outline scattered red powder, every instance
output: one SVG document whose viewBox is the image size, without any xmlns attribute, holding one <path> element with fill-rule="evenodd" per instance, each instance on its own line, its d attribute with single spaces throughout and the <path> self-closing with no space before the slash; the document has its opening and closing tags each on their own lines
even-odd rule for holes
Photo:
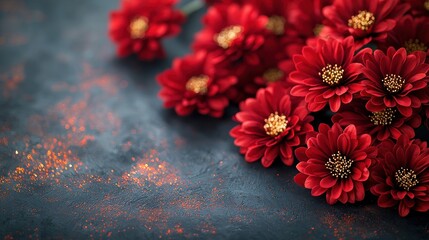
<svg viewBox="0 0 429 240">
<path fill-rule="evenodd" d="M 119 132 L 121 127 L 121 120 L 102 103 L 109 99 L 118 92 L 118 83 L 113 77 L 97 77 L 95 73 L 89 66 L 85 64 L 82 82 L 74 86 L 70 86 L 66 84 L 60 84 L 61 87 L 54 87 L 54 91 L 63 92 L 66 96 L 62 101 L 47 109 L 47 114 L 33 114 L 28 119 L 28 132 L 33 137 L 25 136 L 14 136 L 14 142 L 10 142 L 6 137 L 0 137 L 0 145 L 7 145 L 9 151 L 14 152 L 13 157 L 17 162 L 17 168 L 1 178 L 1 184 L 9 183 L 15 191 L 20 191 L 24 189 L 32 190 L 32 184 L 58 184 L 61 180 L 61 176 L 69 172 L 77 172 L 87 167 L 72 150 L 75 147 L 85 148 L 89 141 L 95 141 L 98 134 L 109 134 L 113 136 Z M 4 87 L 4 94 L 10 94 L 24 78 L 24 67 L 20 65 L 15 67 L 8 73 L 0 74 L 0 80 Z M 51 133 L 53 127 L 59 124 L 65 128 L 62 132 Z M 68 97 L 74 88 L 78 88 L 80 98 Z M 93 91 L 98 89 L 105 93 L 94 95 Z M 40 142 L 35 142 L 34 137 L 39 138 Z M 83 186 L 80 180 L 78 186 Z M 11 127 L 8 127 L 5 131 L 9 131 Z M 93 178 L 88 177 L 93 182 Z"/>
<path fill-rule="evenodd" d="M 131 141 L 127 141 L 126 143 L 122 144 L 122 151 L 127 152 L 131 149 L 132 145 Z"/>
<path fill-rule="evenodd" d="M 0 82 L 2 87 L 1 87 L 3 92 L 2 93 L 4 98 L 9 98 L 13 93 L 18 86 L 24 79 L 24 66 L 22 65 L 18 65 L 13 67 L 8 71 L 0 74 Z"/>
<path fill-rule="evenodd" d="M 123 131 L 122 122 L 114 110 L 107 107 L 105 101 L 115 101 L 121 90 L 127 86 L 127 82 L 121 81 L 109 75 L 97 76 L 97 71 L 85 63 L 81 81 L 73 85 L 65 83 L 55 84 L 50 90 L 65 96 L 60 101 L 47 108 L 45 113 L 30 113 L 27 122 L 27 127 L 24 131 L 25 135 L 12 138 L 0 137 L 0 146 L 10 153 L 10 160 L 16 162 L 15 167 L 6 176 L 0 176 L 0 197 L 5 197 L 11 191 L 32 191 L 36 186 L 45 185 L 66 189 L 71 194 L 77 196 L 90 190 L 95 184 L 106 185 L 120 189 L 125 195 L 140 192 L 142 196 L 149 191 L 158 191 L 162 196 L 158 199 L 160 206 L 153 208 L 144 208 L 131 211 L 119 200 L 126 197 L 106 195 L 101 201 L 77 203 L 72 213 L 77 217 L 85 216 L 81 223 L 82 230 L 89 232 L 92 238 L 115 237 L 115 233 L 130 231 L 133 227 L 119 228 L 125 221 L 135 221 L 151 231 L 159 233 L 159 238 L 168 235 L 198 236 L 198 234 L 216 233 L 216 229 L 208 223 L 199 226 L 200 232 L 187 233 L 183 223 L 177 221 L 183 214 L 207 220 L 207 209 L 222 204 L 222 195 L 215 186 L 209 196 L 178 194 L 171 194 L 171 192 L 179 192 L 188 187 L 188 183 L 182 177 L 182 173 L 172 164 L 159 158 L 158 150 L 154 149 L 131 158 L 129 169 L 121 170 L 105 170 L 105 175 L 97 175 L 93 170 L 100 170 L 77 152 L 88 152 L 92 147 L 91 142 L 95 142 L 98 146 L 129 152 L 135 146 L 131 140 L 124 141 L 115 137 Z M 13 83 L 23 79 L 23 68 L 13 71 Z M 169 148 L 168 140 L 159 141 L 154 134 L 148 137 L 156 140 L 163 150 Z M 14 127 L 5 124 L 0 127 L 0 133 L 9 131 Z M 174 143 L 177 147 L 184 144 L 184 139 L 177 138 Z M 136 135 L 145 133 L 143 129 L 135 129 L 130 132 Z M 112 139 L 108 144 L 98 140 L 101 135 L 105 139 Z M 9 83 L 9 87 L 20 87 Z M 46 201 L 56 202 L 55 198 Z M 216 180 L 219 184 L 223 182 Z"/>
<path fill-rule="evenodd" d="M 365 220 L 365 218 L 353 215 L 348 215 L 336 216 L 332 214 L 326 214 L 322 219 L 322 223 L 328 226 L 327 227 L 333 231 L 333 235 L 336 239 L 343 240 L 341 239 L 360 238 L 376 238 L 378 234 L 376 230 L 372 232 L 366 227 L 358 223 Z"/>
<path fill-rule="evenodd" d="M 159 159 L 156 155 L 157 154 L 154 148 L 151 152 L 146 154 L 142 157 L 137 157 L 136 163 L 129 172 L 125 172 L 122 176 L 122 181 L 117 185 L 122 185 L 128 183 L 132 183 L 142 187 L 148 184 L 153 184 L 158 187 L 166 185 L 175 186 L 179 185 L 182 181 L 176 169 L 168 163 Z"/>
<path fill-rule="evenodd" d="M 183 147 L 186 143 L 185 139 L 177 137 L 175 140 L 175 143 L 176 147 Z"/>
<path fill-rule="evenodd" d="M 209 233 L 215 235 L 216 233 L 216 228 L 212 225 L 208 223 L 204 222 L 206 223 L 203 223 L 199 226 L 197 227 L 202 230 L 200 231 L 203 233 Z"/>
<path fill-rule="evenodd" d="M 4 0 L 0 2 L 0 12 L 2 16 L 2 25 L 7 27 L 2 27 L 2 31 L 0 34 L 5 34 L 0 37 L 0 45 L 18 46 L 29 43 L 29 37 L 25 35 L 20 31 L 24 26 L 30 22 L 41 21 L 45 18 L 42 12 L 38 10 L 34 10 L 27 7 L 23 1 L 13 0 Z"/>
<path fill-rule="evenodd" d="M 8 138 L 6 137 L 0 137 L 0 145 L 3 145 L 7 146 L 9 142 Z"/>
</svg>

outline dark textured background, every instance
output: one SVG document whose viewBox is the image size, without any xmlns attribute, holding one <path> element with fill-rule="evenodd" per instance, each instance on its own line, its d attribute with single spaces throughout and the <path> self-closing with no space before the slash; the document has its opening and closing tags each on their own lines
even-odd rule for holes
<svg viewBox="0 0 429 240">
<path fill-rule="evenodd" d="M 204 11 L 191 15 L 180 37 L 165 42 L 170 57 L 164 61 L 142 63 L 133 58 L 116 60 L 114 47 L 107 37 L 106 30 L 108 12 L 117 7 L 118 1 L 94 0 L 65 1 L 51 0 L 1 0 L 0 6 L 0 238 L 8 239 L 31 238 L 53 239 L 102 238 L 218 238 L 246 239 L 265 238 L 354 238 L 429 238 L 429 215 L 413 213 L 407 218 L 399 218 L 396 210 L 378 208 L 373 198 L 369 197 L 365 202 L 354 205 L 327 205 L 324 198 L 311 197 L 310 192 L 295 185 L 292 179 L 297 171 L 279 164 L 266 170 L 259 164 L 246 164 L 227 132 L 235 125 L 230 119 L 235 110 L 231 109 L 225 118 L 218 120 L 197 116 L 182 118 L 163 108 L 157 96 L 159 88 L 154 79 L 156 74 L 169 67 L 173 58 L 187 53 L 194 33 L 201 27 L 199 21 Z"/>
</svg>

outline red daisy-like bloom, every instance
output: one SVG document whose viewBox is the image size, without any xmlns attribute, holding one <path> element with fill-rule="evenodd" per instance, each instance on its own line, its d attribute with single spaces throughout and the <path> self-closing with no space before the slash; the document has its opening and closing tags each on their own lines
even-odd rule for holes
<svg viewBox="0 0 429 240">
<path fill-rule="evenodd" d="M 209 5 L 211 5 L 224 2 L 224 0 L 205 0 L 205 3 Z"/>
<path fill-rule="evenodd" d="M 290 20 L 291 5 L 291 1 L 277 0 L 267 0 L 263 1 L 259 0 L 248 0 L 247 3 L 251 4 L 257 8 L 260 13 L 268 17 L 268 21 L 266 27 L 270 32 L 277 36 L 287 36 L 296 35 L 296 30 L 289 24 Z"/>
<path fill-rule="evenodd" d="M 275 159 L 279 156 L 285 165 L 291 166 L 294 160 L 293 153 L 293 147 L 299 146 L 304 138 L 306 133 L 314 131 L 310 123 L 313 119 L 303 103 L 289 95 L 289 90 L 279 86 L 271 86 L 267 88 L 259 90 L 257 94 L 256 99 L 250 98 L 240 104 L 240 111 L 233 117 L 239 124 L 230 131 L 230 135 L 235 139 L 234 144 L 240 148 L 240 153 L 245 154 L 245 160 L 248 162 L 254 162 L 260 160 L 263 166 L 267 167 L 271 166 Z"/>
<path fill-rule="evenodd" d="M 209 8 L 206 15 L 203 19 L 204 27 L 202 31 L 197 34 L 193 47 L 194 50 L 206 50 L 213 56 L 215 61 L 219 63 L 222 62 L 226 66 L 232 69 L 236 69 L 240 67 L 244 68 L 249 65 L 254 66 L 260 64 L 260 59 L 256 51 L 263 46 L 265 37 L 268 31 L 265 28 L 268 21 L 267 17 L 260 15 L 257 9 L 251 5 L 246 5 L 242 6 L 235 4 L 218 4 Z"/>
<path fill-rule="evenodd" d="M 110 15 L 109 30 L 109 34 L 112 40 L 118 45 L 117 52 L 120 57 L 124 57 L 136 53 L 141 60 L 147 60 L 164 57 L 165 53 L 160 41 L 163 37 L 175 35 L 180 31 L 181 25 L 184 21 L 184 15 L 179 11 L 172 9 L 177 0 L 147 0 L 143 1 L 137 0 L 122 0 L 121 10 L 113 11 Z"/>
<path fill-rule="evenodd" d="M 424 121 L 424 125 L 427 126 L 425 127 L 429 129 L 429 106 L 427 105 L 426 104 L 423 108 L 423 110 L 424 110 L 422 114 L 425 120 Z"/>
<path fill-rule="evenodd" d="M 265 44 L 258 52 L 258 54 L 262 60 L 260 64 L 254 67 L 244 68 L 242 72 L 236 71 L 234 72 L 238 75 L 239 82 L 236 86 L 236 91 L 242 94 L 231 94 L 230 98 L 237 102 L 240 102 L 245 99 L 251 97 L 255 97 L 257 91 L 261 88 L 280 82 L 286 83 L 286 80 L 290 72 L 294 70 L 294 65 L 291 58 L 293 54 L 295 54 L 301 51 L 303 43 L 300 39 L 289 37 L 285 38 L 286 41 L 279 42 L 276 37 L 274 38 L 267 38 Z"/>
<path fill-rule="evenodd" d="M 260 88 L 265 86 L 269 86 L 274 84 L 281 83 L 286 87 L 291 87 L 290 81 L 287 80 L 288 76 L 289 72 L 290 73 L 293 66 L 293 63 L 288 59 L 289 60 L 284 60 L 279 62 L 276 64 L 269 65 L 265 65 L 264 71 L 254 77 L 254 84 Z"/>
<path fill-rule="evenodd" d="M 291 9 L 288 14 L 289 15 L 288 22 L 291 25 L 296 29 L 300 37 L 306 39 L 312 39 L 318 37 L 323 27 L 322 23 L 324 16 L 323 18 L 322 10 L 324 7 L 332 4 L 333 0 L 296 0 L 291 2 Z"/>
<path fill-rule="evenodd" d="M 406 117 L 410 117 L 413 113 L 413 109 L 420 108 L 422 103 L 428 103 L 429 97 L 424 90 L 427 86 L 428 78 L 429 65 L 424 63 L 427 55 L 423 52 L 418 51 L 412 54 L 407 55 L 406 50 L 403 48 L 396 50 L 392 47 L 387 50 L 387 55 L 380 50 L 376 50 L 374 54 L 366 53 L 362 56 L 362 61 L 364 65 L 363 72 L 363 79 L 362 83 L 366 87 L 362 90 L 361 95 L 369 99 L 366 105 L 367 109 L 372 112 L 378 112 L 382 111 L 386 108 L 392 108 L 396 107 L 400 113 Z"/>
<path fill-rule="evenodd" d="M 206 4 L 211 5 L 221 3 L 225 3 L 230 4 L 234 3 L 239 4 L 244 4 L 242 3 L 248 0 L 205 0 Z"/>
<path fill-rule="evenodd" d="M 371 188 L 371 193 L 378 197 L 378 206 L 385 208 L 395 207 L 398 206 L 399 215 L 403 217 L 407 216 L 411 210 L 421 212 L 425 212 L 429 211 L 429 151 L 427 147 L 427 143 L 419 140 L 410 140 L 405 136 L 400 138 L 396 144 L 390 140 L 384 142 L 379 145 L 379 150 L 378 163 L 370 174 L 374 184 Z"/>
<path fill-rule="evenodd" d="M 428 32 L 429 26 L 429 17 L 414 18 L 408 15 L 407 16 L 398 21 L 396 27 L 391 31 L 389 33 L 386 43 L 381 46 L 382 50 L 386 50 L 390 46 L 394 47 L 397 49 L 404 47 L 409 54 L 418 51 L 422 51 L 426 53 L 427 57 L 429 57 L 429 36 Z"/>
<path fill-rule="evenodd" d="M 196 110 L 201 114 L 216 117 L 222 117 L 225 108 L 230 104 L 225 92 L 236 83 L 236 78 L 216 70 L 209 56 L 203 50 L 193 55 L 186 56 L 182 59 L 176 59 L 173 63 L 172 69 L 166 71 L 159 75 L 157 78 L 162 87 L 159 96 L 163 99 L 165 108 L 175 108 L 177 114 L 182 116 L 187 115 Z"/>
<path fill-rule="evenodd" d="M 377 153 L 377 149 L 371 146 L 371 136 L 367 134 L 358 135 L 354 125 L 349 125 L 343 130 L 339 124 L 335 123 L 332 128 L 325 124 L 319 124 L 319 133 L 314 137 L 307 139 L 307 147 L 298 148 L 294 153 L 300 162 L 296 166 L 299 172 L 294 179 L 297 184 L 311 190 L 311 196 L 319 196 L 326 193 L 326 201 L 330 204 L 335 204 L 338 200 L 342 203 L 352 203 L 363 200 L 365 195 L 364 183 L 368 180 L 370 173 L 368 169 L 372 163 L 372 159 L 376 157 Z"/>
<path fill-rule="evenodd" d="M 429 0 L 402 0 L 402 1 L 410 4 L 411 8 L 411 14 L 416 17 L 419 16 L 429 16 Z"/>
<path fill-rule="evenodd" d="M 421 123 L 421 117 L 416 113 L 412 116 L 407 118 L 403 116 L 394 108 L 387 108 L 379 112 L 371 112 L 365 109 L 365 103 L 360 101 L 357 103 L 353 103 L 343 109 L 332 117 L 332 121 L 339 124 L 343 127 L 353 124 L 356 126 L 358 134 L 362 134 L 366 133 L 371 135 L 373 141 L 383 141 L 390 138 L 397 139 L 403 135 L 411 139 L 416 135 L 414 129 L 420 127 Z"/>
<path fill-rule="evenodd" d="M 263 61 L 263 63 L 254 68 L 249 69 L 238 77 L 240 82 L 235 87 L 235 93 L 230 91 L 230 98 L 235 102 L 240 102 L 250 97 L 255 97 L 257 91 L 262 88 L 280 82 L 286 82 L 286 78 L 287 76 L 283 70 L 279 66 L 279 62 L 276 62 L 273 57 L 271 60 Z"/>
<path fill-rule="evenodd" d="M 335 0 L 332 6 L 325 7 L 323 10 L 324 15 L 326 18 L 324 22 L 325 28 L 321 31 L 321 36 L 328 36 L 341 39 L 348 36 L 354 36 L 356 47 L 358 49 L 372 41 L 378 42 L 382 42 L 387 38 L 387 33 L 395 27 L 396 21 L 400 19 L 409 9 L 409 5 L 400 3 L 400 0 L 391 0 L 387 1 L 383 0 Z"/>
<path fill-rule="evenodd" d="M 319 39 L 315 48 L 308 46 L 304 47 L 302 51 L 302 55 L 295 55 L 293 59 L 295 64 L 296 70 L 290 74 L 290 82 L 296 85 L 291 89 L 291 94 L 295 96 L 304 97 L 310 111 L 315 112 L 322 110 L 328 103 L 332 112 L 337 112 L 342 104 L 347 104 L 351 102 L 354 94 L 363 88 L 357 80 L 360 73 L 361 64 L 355 62 L 353 57 L 355 50 L 353 42 L 353 38 L 350 37 L 340 41 L 332 39 L 328 40 Z"/>
</svg>

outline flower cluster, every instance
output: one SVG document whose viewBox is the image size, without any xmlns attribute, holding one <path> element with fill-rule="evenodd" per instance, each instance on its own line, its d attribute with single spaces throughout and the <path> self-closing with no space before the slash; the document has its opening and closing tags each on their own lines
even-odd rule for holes
<svg viewBox="0 0 429 240">
<path fill-rule="evenodd" d="M 179 11 L 173 9 L 176 0 L 122 0 L 121 9 L 112 12 L 110 16 L 109 33 L 112 40 L 118 45 L 117 50 L 118 56 L 124 57 L 135 53 L 141 60 L 149 60 L 157 58 L 163 58 L 165 54 L 161 41 L 164 37 L 178 34 L 180 30 L 181 26 L 185 19 L 183 14 Z"/>
<path fill-rule="evenodd" d="M 416 139 L 416 129 L 425 124 L 429 127 L 429 0 L 206 0 L 207 12 L 203 18 L 203 28 L 196 35 L 189 55 L 174 60 L 171 68 L 158 75 L 157 79 L 161 87 L 160 96 L 166 108 L 172 108 L 181 116 L 197 113 L 221 118 L 230 104 L 239 104 L 239 111 L 233 118 L 237 125 L 229 132 L 247 163 L 260 161 L 264 167 L 270 167 L 277 159 L 287 166 L 296 165 L 298 172 L 294 179 L 298 185 L 311 190 L 311 196 L 325 196 L 328 204 L 361 202 L 369 192 L 378 199 L 379 207 L 396 207 L 402 217 L 413 211 L 429 212 L 429 149 L 426 142 Z M 121 57 L 133 53 L 146 60 L 164 56 L 160 41 L 163 37 L 177 34 L 185 16 L 173 8 L 174 0 L 123 0 L 122 9 L 111 14 L 110 35 L 118 45 L 118 52 Z"/>
</svg>

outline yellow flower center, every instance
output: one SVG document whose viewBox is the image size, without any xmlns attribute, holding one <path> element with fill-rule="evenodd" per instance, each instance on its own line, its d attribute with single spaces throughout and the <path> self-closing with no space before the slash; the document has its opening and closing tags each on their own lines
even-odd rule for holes
<svg viewBox="0 0 429 240">
<path fill-rule="evenodd" d="M 426 0 L 424 4 L 425 9 L 428 11 L 429 11 L 429 0 Z"/>
<path fill-rule="evenodd" d="M 266 70 L 263 75 L 263 79 L 270 83 L 271 83 L 275 82 L 279 80 L 284 76 L 284 72 L 277 68 L 272 68 L 267 70 Z"/>
<path fill-rule="evenodd" d="M 375 20 L 374 14 L 370 12 L 363 10 L 365 11 L 359 11 L 359 13 L 358 14 L 351 17 L 348 21 L 348 26 L 357 30 L 361 30 L 365 31 L 367 30 L 374 24 Z"/>
<path fill-rule="evenodd" d="M 130 32 L 131 38 L 136 39 L 142 38 L 144 37 L 149 25 L 148 24 L 148 19 L 145 17 L 138 17 L 131 21 L 129 28 L 130 28 Z"/>
<path fill-rule="evenodd" d="M 235 26 L 230 26 L 225 28 L 219 33 L 214 36 L 214 39 L 217 44 L 221 47 L 225 49 L 229 48 L 234 40 L 237 39 L 242 31 L 242 27 L 241 26 L 233 25 Z"/>
<path fill-rule="evenodd" d="M 186 84 L 186 89 L 200 95 L 205 95 L 207 92 L 207 87 L 209 79 L 210 78 L 206 75 L 202 75 L 198 76 L 194 76 L 189 79 Z"/>
<path fill-rule="evenodd" d="M 412 187 L 416 186 L 419 182 L 417 179 L 417 176 L 413 170 L 406 168 L 401 167 L 400 169 L 395 172 L 395 179 L 398 186 L 404 190 L 409 191 Z"/>
<path fill-rule="evenodd" d="M 286 21 L 284 17 L 275 15 L 270 17 L 269 18 L 268 22 L 265 28 L 277 35 L 282 35 L 284 34 L 284 30 L 286 23 Z"/>
<path fill-rule="evenodd" d="M 280 116 L 278 112 L 274 112 L 276 113 L 271 113 L 268 118 L 264 120 L 265 122 L 264 128 L 266 132 L 267 135 L 275 137 L 282 133 L 287 127 L 288 122 L 285 115 L 281 114 Z"/>
<path fill-rule="evenodd" d="M 418 39 L 410 39 L 404 43 L 404 46 L 407 52 L 407 53 L 411 53 L 417 51 L 422 51 L 426 52 L 428 48 L 425 44 Z"/>
<path fill-rule="evenodd" d="M 392 93 L 395 93 L 401 90 L 405 81 L 405 79 L 398 75 L 394 74 L 387 74 L 383 80 L 382 78 L 382 82 L 384 86 L 386 89 L 387 90 Z"/>
<path fill-rule="evenodd" d="M 313 32 L 315 36 L 319 36 L 320 33 L 324 26 L 322 24 L 318 24 L 314 27 Z"/>
<path fill-rule="evenodd" d="M 391 125 L 395 117 L 396 110 L 392 108 L 386 108 L 386 109 L 380 112 L 375 112 L 371 113 L 370 117 L 370 121 L 375 125 L 380 125 L 384 126 Z"/>
<path fill-rule="evenodd" d="M 354 161 L 342 155 L 340 151 L 336 152 L 338 153 L 332 154 L 332 155 L 325 164 L 326 169 L 330 171 L 330 172 L 333 177 L 345 179 L 346 178 L 351 174 L 351 168 Z"/>
<path fill-rule="evenodd" d="M 322 70 L 323 71 L 319 72 L 319 76 L 321 76 L 324 83 L 326 83 L 331 86 L 337 85 L 343 77 L 344 71 L 344 69 L 336 64 L 332 65 L 331 64 L 327 64 Z"/>
</svg>

